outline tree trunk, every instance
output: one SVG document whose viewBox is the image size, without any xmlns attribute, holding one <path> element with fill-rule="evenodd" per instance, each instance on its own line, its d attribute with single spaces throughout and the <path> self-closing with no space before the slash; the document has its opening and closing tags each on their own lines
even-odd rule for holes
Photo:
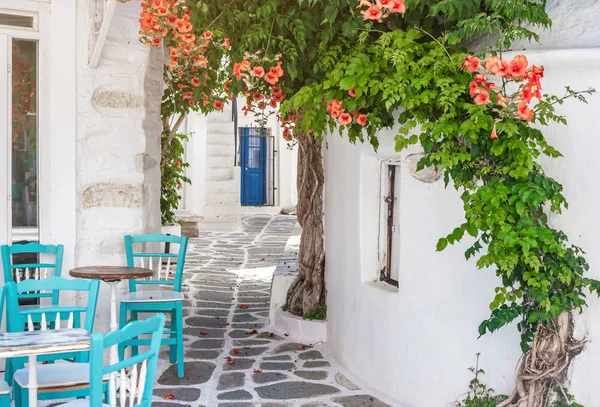
<svg viewBox="0 0 600 407">
<path fill-rule="evenodd" d="M 324 274 L 324 261 L 323 196 L 324 173 L 322 158 L 322 144 L 321 139 L 316 139 L 311 134 L 301 133 L 298 136 L 298 165 L 297 184 L 298 192 L 297 217 L 302 230 L 299 252 L 299 275 L 290 287 L 287 296 L 287 311 L 297 315 L 301 316 L 325 303 Z"/>
<path fill-rule="evenodd" d="M 498 407 L 545 407 L 551 404 L 556 396 L 565 401 L 566 405 L 570 405 L 568 396 L 563 386 L 567 379 L 567 374 L 570 364 L 574 357 L 580 353 L 585 343 L 574 339 L 572 335 L 573 329 L 572 313 L 564 312 L 554 319 L 551 324 L 538 326 L 531 348 L 523 357 L 517 372 L 516 388 L 508 399 L 498 405 Z M 552 390 L 557 387 L 559 388 L 558 394 Z"/>
</svg>

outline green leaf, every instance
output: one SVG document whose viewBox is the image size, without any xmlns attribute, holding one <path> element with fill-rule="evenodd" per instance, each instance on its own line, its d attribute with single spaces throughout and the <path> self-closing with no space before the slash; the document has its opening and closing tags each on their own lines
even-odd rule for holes
<svg viewBox="0 0 600 407">
<path fill-rule="evenodd" d="M 446 248 L 448 244 L 448 240 L 445 238 L 441 238 L 440 240 L 439 238 L 437 245 L 436 244 L 436 249 L 438 252 L 442 251 Z"/>
</svg>

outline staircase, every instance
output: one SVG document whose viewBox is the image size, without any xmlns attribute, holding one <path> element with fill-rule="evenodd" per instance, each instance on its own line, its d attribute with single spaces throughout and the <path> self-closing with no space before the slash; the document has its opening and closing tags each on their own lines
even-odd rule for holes
<svg viewBox="0 0 600 407">
<path fill-rule="evenodd" d="M 235 155 L 234 127 L 232 119 L 231 103 L 221 112 L 211 113 L 207 118 L 206 143 L 206 194 L 205 205 L 203 209 L 203 219 L 199 226 L 200 230 L 211 231 L 231 231 L 236 229 L 239 223 L 240 216 L 239 189 L 239 180 L 236 175 L 237 169 L 234 165 Z"/>
</svg>

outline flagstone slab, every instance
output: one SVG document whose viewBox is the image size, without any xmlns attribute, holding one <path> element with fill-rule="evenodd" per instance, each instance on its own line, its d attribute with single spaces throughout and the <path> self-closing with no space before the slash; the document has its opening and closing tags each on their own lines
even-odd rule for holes
<svg viewBox="0 0 600 407">
<path fill-rule="evenodd" d="M 235 372 L 231 373 L 227 373 L 220 375 L 218 383 L 217 390 L 227 390 L 242 387 L 245 382 L 245 374 L 241 372 Z"/>
<path fill-rule="evenodd" d="M 202 327 L 207 327 L 218 328 L 225 327 L 228 322 L 227 318 L 221 317 L 189 317 L 186 321 L 187 324 L 191 326 Z"/>
<path fill-rule="evenodd" d="M 284 380 L 288 378 L 288 375 L 278 372 L 264 372 L 262 373 L 253 374 L 252 379 L 254 383 L 261 384 Z"/>
<path fill-rule="evenodd" d="M 335 376 L 335 379 L 336 383 L 349 390 L 353 391 L 360 390 L 360 388 L 348 379 L 341 373 L 338 372 Z"/>
<path fill-rule="evenodd" d="M 183 332 L 185 336 L 188 335 L 198 338 L 224 338 L 226 331 L 226 329 L 202 328 L 184 328 Z"/>
<path fill-rule="evenodd" d="M 324 371 L 298 371 L 294 372 L 294 374 L 299 377 L 304 379 L 311 380 L 325 380 L 328 376 L 328 372 Z"/>
<path fill-rule="evenodd" d="M 286 360 L 290 360 L 292 359 L 290 355 L 277 355 L 279 356 L 274 356 L 264 357 L 263 360 L 268 361 L 275 361 Z"/>
<path fill-rule="evenodd" d="M 258 387 L 254 388 L 259 396 L 264 399 L 274 400 L 283 400 L 307 398 L 338 393 L 340 390 L 335 387 L 318 383 L 314 383 L 301 381 L 294 381 L 292 382 L 284 382 Z"/>
<path fill-rule="evenodd" d="M 250 336 L 246 333 L 249 331 L 245 330 L 233 330 L 235 331 L 231 331 L 228 335 L 233 338 L 247 338 Z"/>
<path fill-rule="evenodd" d="M 248 391 L 244 390 L 235 390 L 233 391 L 224 393 L 220 393 L 217 397 L 217 399 L 222 400 L 251 400 L 252 396 Z"/>
<path fill-rule="evenodd" d="M 214 309 L 196 309 L 194 310 L 194 314 L 202 316 L 208 316 L 227 317 L 229 314 L 229 310 L 225 309 L 216 309 L 212 308 Z"/>
<path fill-rule="evenodd" d="M 330 363 L 326 361 L 321 361 L 317 360 L 315 361 L 308 361 L 304 363 L 303 367 L 306 368 L 315 368 L 330 367 L 331 365 Z"/>
<path fill-rule="evenodd" d="M 177 377 L 177 365 L 172 365 L 164 372 L 162 374 L 158 380 L 159 385 L 168 385 L 172 386 L 179 385 L 195 385 L 205 383 L 210 379 L 216 367 L 215 363 L 205 362 L 192 362 L 184 362 L 184 377 L 182 378 Z"/>
<path fill-rule="evenodd" d="M 230 353 L 231 356 L 257 356 L 262 354 L 268 350 L 270 348 L 266 347 L 252 347 L 248 349 L 246 348 L 234 348 L 238 350 L 238 352 L 234 351 L 236 350 L 231 350 Z"/>
<path fill-rule="evenodd" d="M 251 339 L 247 340 L 235 340 L 233 341 L 233 345 L 237 347 L 242 346 L 248 346 L 263 345 L 270 344 L 270 342 L 266 340 L 256 340 Z"/>
<path fill-rule="evenodd" d="M 279 341 L 285 339 L 272 332 L 261 332 L 258 336 L 257 334 L 257 338 L 273 340 L 274 341 Z"/>
<path fill-rule="evenodd" d="M 270 296 L 262 296 L 258 297 L 238 297 L 238 302 L 241 303 L 246 303 L 250 304 L 255 303 L 265 303 L 270 300 Z"/>
<path fill-rule="evenodd" d="M 323 359 L 323 355 L 318 351 L 314 350 L 306 352 L 305 352 L 299 355 L 299 358 L 302 360 L 306 360 Z"/>
<path fill-rule="evenodd" d="M 193 349 L 220 349 L 224 347 L 225 341 L 224 340 L 216 339 L 201 339 L 192 343 L 189 347 Z"/>
<path fill-rule="evenodd" d="M 263 328 L 262 327 L 266 324 L 262 323 L 235 323 L 231 324 L 232 328 L 237 328 L 250 330 Z"/>
<path fill-rule="evenodd" d="M 200 301 L 195 301 L 195 305 L 196 307 L 207 308 L 211 308 L 230 309 L 232 305 L 232 304 L 214 302 Z"/>
<path fill-rule="evenodd" d="M 237 402 L 239 403 L 233 402 L 235 403 L 220 403 L 219 402 L 218 407 L 253 407 L 254 405 L 253 403 L 249 403 Z"/>
<path fill-rule="evenodd" d="M 211 291 L 206 291 L 202 290 L 197 292 L 195 298 L 199 300 L 213 301 L 222 302 L 229 302 L 233 300 L 233 292 L 229 293 L 225 292 Z"/>
<path fill-rule="evenodd" d="M 254 307 L 248 306 L 250 307 L 246 309 L 239 309 L 239 308 L 234 311 L 234 315 L 243 314 L 248 314 L 257 313 L 263 311 L 268 311 L 269 309 L 270 308 L 262 307 Z"/>
<path fill-rule="evenodd" d="M 372 396 L 368 395 L 351 395 L 353 396 L 337 397 L 331 400 L 339 404 L 344 407 L 393 407 Z"/>
<path fill-rule="evenodd" d="M 197 401 L 201 394 L 201 390 L 193 387 L 178 387 L 176 388 L 167 388 L 155 389 L 153 393 L 156 396 L 163 398 L 167 397 L 169 395 L 173 395 L 173 400 L 180 401 Z"/>
<path fill-rule="evenodd" d="M 220 350 L 193 350 L 195 351 L 190 351 L 185 353 L 185 357 L 187 358 L 194 359 L 215 359 L 219 356 L 220 352 Z"/>
<path fill-rule="evenodd" d="M 279 346 L 272 352 L 275 354 L 283 353 L 288 352 L 293 352 L 291 351 L 297 352 L 301 349 L 298 348 L 306 345 L 300 343 L 294 342 L 290 342 Z"/>
<path fill-rule="evenodd" d="M 259 319 L 257 318 L 251 314 L 247 313 L 248 314 L 242 314 L 234 315 L 232 321 L 235 322 L 251 322 L 256 321 Z"/>
<path fill-rule="evenodd" d="M 290 370 L 295 368 L 295 364 L 290 362 L 264 362 L 260 364 L 260 369 L 263 370 Z"/>
<path fill-rule="evenodd" d="M 250 369 L 253 365 L 255 361 L 254 359 L 238 358 L 233 358 L 234 363 L 232 364 L 224 364 L 223 370 L 226 371 L 242 370 L 246 370 Z"/>
</svg>

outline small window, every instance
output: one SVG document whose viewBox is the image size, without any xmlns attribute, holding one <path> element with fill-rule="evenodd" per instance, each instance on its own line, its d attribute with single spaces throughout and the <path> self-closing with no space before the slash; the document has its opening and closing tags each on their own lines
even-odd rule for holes
<svg viewBox="0 0 600 407">
<path fill-rule="evenodd" d="M 382 163 L 381 172 L 380 220 L 379 235 L 379 280 L 399 288 L 400 227 L 400 207 L 399 203 L 400 191 L 400 174 L 401 168 L 398 161 L 387 161 Z"/>
<path fill-rule="evenodd" d="M 34 28 L 34 17 L 32 16 L 18 15 L 14 14 L 0 13 L 0 25 L 5 26 L 27 28 Z"/>
</svg>

